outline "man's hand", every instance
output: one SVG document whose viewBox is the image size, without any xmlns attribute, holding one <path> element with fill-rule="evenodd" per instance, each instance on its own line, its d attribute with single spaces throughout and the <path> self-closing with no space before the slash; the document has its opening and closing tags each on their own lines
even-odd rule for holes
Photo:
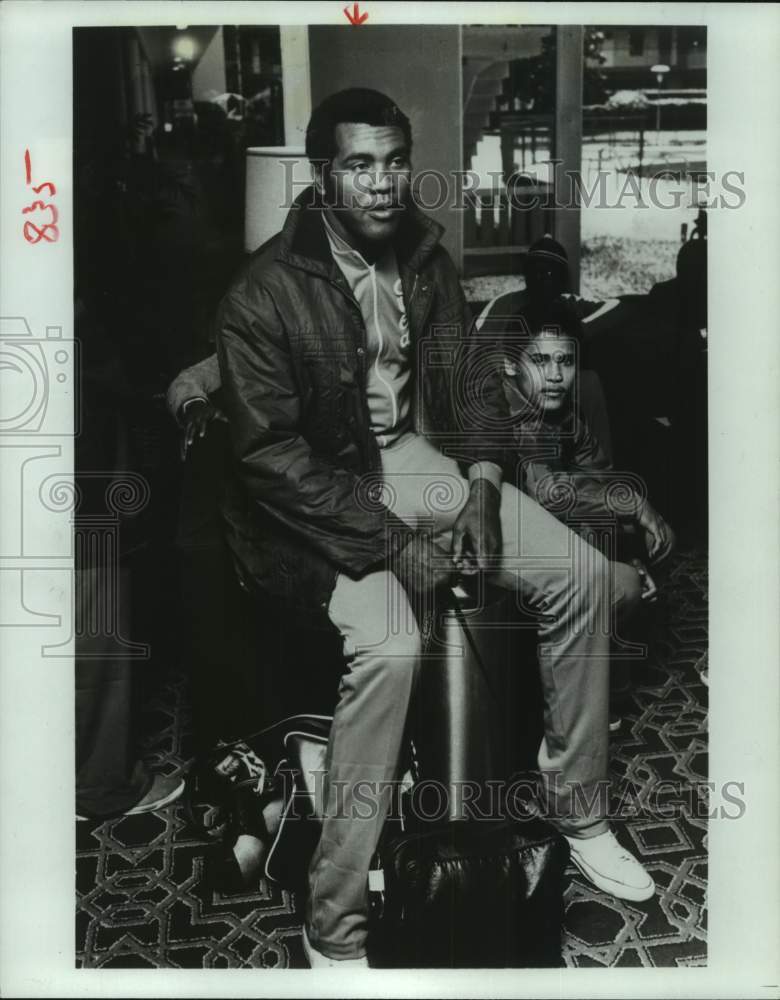
<svg viewBox="0 0 780 1000">
<path fill-rule="evenodd" d="M 211 420 L 224 418 L 220 410 L 209 401 L 204 399 L 195 399 L 187 404 L 183 416 L 183 434 L 181 446 L 181 460 L 185 461 L 189 451 L 197 437 L 204 438 Z"/>
<path fill-rule="evenodd" d="M 452 557 L 455 568 L 464 575 L 471 575 L 494 568 L 493 559 L 501 552 L 502 542 L 500 515 L 501 493 L 488 479 L 479 478 L 472 481 L 469 497 L 453 528 Z"/>
<path fill-rule="evenodd" d="M 429 534 L 417 531 L 403 548 L 399 550 L 394 559 L 391 568 L 411 599 L 419 598 L 450 582 L 452 571 L 452 564 L 448 552 L 433 542 Z"/>
<path fill-rule="evenodd" d="M 635 558 L 630 561 L 637 572 L 640 579 L 641 589 L 641 600 L 651 603 L 655 602 L 658 593 L 656 585 L 643 563 L 639 559 Z"/>
<path fill-rule="evenodd" d="M 672 551 L 676 542 L 673 530 L 655 510 L 647 500 L 643 500 L 637 516 L 638 523 L 644 530 L 644 536 L 650 562 L 659 562 L 668 556 Z"/>
</svg>

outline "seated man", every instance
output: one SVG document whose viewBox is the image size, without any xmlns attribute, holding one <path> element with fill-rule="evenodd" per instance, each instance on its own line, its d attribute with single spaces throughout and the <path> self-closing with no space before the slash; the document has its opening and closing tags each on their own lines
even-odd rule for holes
<svg viewBox="0 0 780 1000">
<path fill-rule="evenodd" d="M 550 818 L 567 837 L 578 864 L 595 885 L 625 899 L 648 899 L 655 891 L 651 876 L 617 841 L 607 824 L 607 712 L 611 610 L 639 600 L 637 574 L 610 562 L 514 486 L 501 482 L 502 444 L 496 442 L 496 427 L 506 427 L 508 414 L 496 366 L 486 370 L 475 344 L 454 265 L 439 242 L 443 229 L 410 203 L 410 122 L 390 98 L 371 90 L 351 90 L 332 95 L 313 111 L 305 150 L 314 167 L 314 184 L 296 198 L 281 232 L 251 256 L 219 307 L 216 332 L 224 411 L 229 422 L 233 463 L 224 510 L 229 545 L 242 583 L 250 594 L 274 593 L 292 603 L 322 607 L 343 637 L 346 664 L 329 739 L 322 833 L 310 867 L 304 945 L 311 965 L 365 964 L 369 867 L 389 806 L 381 784 L 398 777 L 405 725 L 420 660 L 420 634 L 414 611 L 456 572 L 484 572 L 540 614 L 539 661 L 546 696 L 545 735 L 538 754 Z M 374 788 L 375 807 L 366 818 L 366 788 Z"/>
<path fill-rule="evenodd" d="M 525 283 L 524 289 L 497 297 L 496 304 L 500 304 L 503 313 L 522 315 L 529 309 L 537 309 L 563 296 L 570 304 L 577 316 L 585 322 L 614 308 L 619 300 L 610 299 L 603 302 L 593 301 L 570 292 L 571 280 L 568 256 L 563 245 L 548 233 L 530 245 L 523 262 L 522 271 Z M 493 303 L 490 303 L 478 320 L 480 326 L 491 315 Z"/>
</svg>

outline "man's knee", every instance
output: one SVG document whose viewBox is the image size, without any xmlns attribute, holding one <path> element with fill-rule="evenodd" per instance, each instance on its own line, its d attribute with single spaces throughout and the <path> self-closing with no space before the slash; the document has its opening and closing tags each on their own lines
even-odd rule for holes
<svg viewBox="0 0 780 1000">
<path fill-rule="evenodd" d="M 594 606 L 605 602 L 611 593 L 612 587 L 611 563 L 597 548 L 575 535 L 573 546 L 573 577 L 571 583 L 573 598 Z"/>
<path fill-rule="evenodd" d="M 541 609 L 554 615 L 562 614 L 569 617 L 596 613 L 599 608 L 608 607 L 611 594 L 611 574 L 609 561 L 596 549 L 575 533 L 570 531 L 568 565 L 558 568 L 543 577 L 543 587 L 537 589 Z"/>
</svg>

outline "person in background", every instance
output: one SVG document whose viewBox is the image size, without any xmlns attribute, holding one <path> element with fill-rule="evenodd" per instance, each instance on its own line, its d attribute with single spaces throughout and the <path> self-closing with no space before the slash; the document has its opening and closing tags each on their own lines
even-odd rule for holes
<svg viewBox="0 0 780 1000">
<path fill-rule="evenodd" d="M 119 548 L 104 553 L 99 546 L 76 545 L 74 584 L 76 632 L 75 665 L 76 817 L 83 821 L 152 812 L 177 800 L 185 787 L 181 776 L 155 773 L 143 758 L 138 745 L 137 712 L 139 662 L 122 655 L 122 640 L 133 635 L 132 560 L 145 546 L 144 527 L 126 516 L 119 523 Z M 77 293 L 75 305 L 76 334 L 81 347 L 82 366 L 79 370 L 82 431 L 75 441 L 75 479 L 80 494 L 75 523 L 84 513 L 105 515 L 106 494 L 112 483 L 122 484 L 123 473 L 134 465 L 128 425 L 138 391 L 128 379 L 110 332 L 101 325 L 83 297 Z M 112 632 L 106 602 L 117 579 L 120 597 L 114 604 L 118 619 Z M 102 628 L 95 633 L 94 622 L 101 622 Z"/>
<path fill-rule="evenodd" d="M 525 288 L 499 296 L 485 307 L 477 322 L 479 328 L 495 314 L 518 316 L 524 315 L 530 309 L 537 310 L 542 306 L 562 298 L 569 303 L 575 315 L 582 321 L 587 322 L 610 311 L 617 305 L 618 299 L 608 299 L 604 301 L 591 300 L 571 292 L 571 276 L 568 255 L 563 245 L 549 234 L 546 234 L 531 245 L 523 260 L 522 271 Z"/>
<path fill-rule="evenodd" d="M 221 380 L 216 353 L 212 353 L 202 361 L 181 371 L 169 386 L 166 395 L 166 403 L 168 411 L 182 430 L 181 449 L 181 458 L 185 461 L 196 439 L 204 438 L 212 421 L 226 419 L 217 401 L 218 394 L 221 387 Z"/>
</svg>

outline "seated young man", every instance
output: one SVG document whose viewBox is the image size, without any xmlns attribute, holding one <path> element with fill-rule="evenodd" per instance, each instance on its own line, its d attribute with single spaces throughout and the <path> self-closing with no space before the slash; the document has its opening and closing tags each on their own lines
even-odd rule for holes
<svg viewBox="0 0 780 1000">
<path fill-rule="evenodd" d="M 638 556 L 646 557 L 654 565 L 668 557 L 674 545 L 674 533 L 645 497 L 641 482 L 635 476 L 615 472 L 600 443 L 578 406 L 578 366 L 582 351 L 582 328 L 576 312 L 562 299 L 528 310 L 507 326 L 503 339 L 503 385 L 510 412 L 518 462 L 510 474 L 517 486 L 579 534 L 588 534 L 588 540 L 613 559 L 627 557 L 642 576 L 643 596 L 653 597 L 652 583 Z M 633 528 L 644 543 L 645 549 L 629 535 Z M 601 527 L 601 541 L 593 535 Z"/>
<path fill-rule="evenodd" d="M 651 505 L 636 477 L 613 472 L 607 448 L 588 422 L 599 392 L 594 392 L 595 372 L 580 372 L 583 337 L 579 318 L 571 303 L 559 298 L 557 302 L 538 302 L 506 325 L 503 385 L 512 418 L 517 456 L 523 457 L 507 474 L 516 485 L 621 567 L 621 572 L 638 574 L 642 599 L 650 604 L 657 596 L 657 588 L 645 564 L 657 565 L 666 559 L 675 544 L 673 532 Z M 613 645 L 610 675 L 609 732 L 617 732 L 622 726 L 621 707 L 630 691 L 631 663 L 618 656 L 628 635 L 621 635 Z M 590 405 L 583 405 L 582 394 L 590 392 Z"/>
<path fill-rule="evenodd" d="M 565 300 L 579 320 L 592 331 L 592 324 L 614 310 L 620 304 L 616 298 L 602 302 L 592 301 L 571 293 L 571 275 L 567 253 L 562 244 L 547 234 L 530 246 L 522 265 L 523 289 L 502 294 L 488 303 L 476 320 L 476 328 L 483 334 L 495 333 L 502 336 L 507 324 L 537 313 L 556 301 Z M 611 453 L 611 436 L 604 395 L 599 377 L 592 371 L 580 370 L 578 407 L 596 435 L 607 458 Z"/>
</svg>

